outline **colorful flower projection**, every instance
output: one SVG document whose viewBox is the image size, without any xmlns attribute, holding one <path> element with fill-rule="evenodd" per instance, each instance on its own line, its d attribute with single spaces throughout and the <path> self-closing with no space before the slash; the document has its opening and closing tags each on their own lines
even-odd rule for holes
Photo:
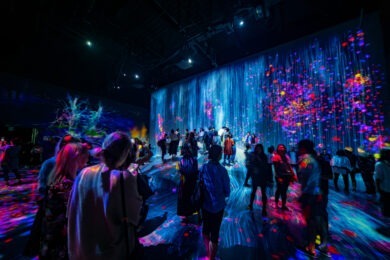
<svg viewBox="0 0 390 260">
<path fill-rule="evenodd" d="M 84 137 L 101 137 L 105 135 L 105 131 L 97 127 L 102 117 L 103 113 L 103 106 L 99 104 L 97 109 L 91 109 L 88 100 L 84 100 L 68 95 L 67 97 L 67 101 L 63 101 L 63 106 L 62 110 L 57 111 L 57 116 L 54 122 L 52 122 L 52 126 L 59 129 L 63 129 L 67 133 L 77 136 Z"/>
<path fill-rule="evenodd" d="M 302 41 L 199 75 L 155 92 L 152 97 L 150 133 L 156 138 L 166 129 L 186 129 L 228 126 L 235 137 L 242 137 L 248 132 L 255 133 L 259 141 L 266 146 L 283 143 L 289 146 L 295 145 L 300 139 L 308 138 L 314 141 L 318 148 L 333 152 L 348 145 L 356 149 L 361 146 L 367 151 L 377 151 L 389 141 L 387 135 L 388 129 L 384 129 L 384 111 L 385 89 L 384 74 L 377 57 L 371 57 L 374 47 L 366 42 L 366 36 L 361 29 L 341 36 L 337 34 L 330 37 L 323 36 L 319 38 Z"/>
<path fill-rule="evenodd" d="M 339 148 L 346 144 L 355 146 L 362 145 L 371 150 L 383 146 L 384 119 L 383 110 L 383 103 L 380 99 L 380 91 L 382 84 L 380 72 L 375 65 L 370 64 L 370 57 L 365 51 L 364 34 L 361 30 L 354 34 L 349 34 L 346 40 L 342 42 L 337 50 L 338 55 L 333 57 L 324 55 L 328 52 L 322 49 L 318 43 L 312 45 L 312 49 L 301 55 L 295 52 L 291 54 L 287 62 L 291 66 L 275 66 L 271 63 L 265 73 L 270 83 L 261 86 L 266 96 L 264 100 L 264 116 L 269 116 L 274 121 L 280 123 L 285 133 L 293 142 L 297 142 L 299 138 L 315 138 L 318 134 L 320 139 L 318 143 L 319 147 L 323 147 L 323 143 L 329 141 L 340 143 Z"/>
</svg>

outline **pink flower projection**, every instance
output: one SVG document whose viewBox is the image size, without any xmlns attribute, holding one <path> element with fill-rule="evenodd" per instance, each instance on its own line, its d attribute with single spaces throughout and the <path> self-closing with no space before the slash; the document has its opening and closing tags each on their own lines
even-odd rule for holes
<svg viewBox="0 0 390 260">
<path fill-rule="evenodd" d="M 290 67 L 271 64 L 265 72 L 265 76 L 271 84 L 263 84 L 261 87 L 266 96 L 265 101 L 265 112 L 274 122 L 279 123 L 286 134 L 291 138 L 297 137 L 296 133 L 312 133 L 313 137 L 317 133 L 323 133 L 322 140 L 329 139 L 325 134 L 332 131 L 331 142 L 342 143 L 346 135 L 357 133 L 361 140 L 353 139 L 356 143 L 360 142 L 370 149 L 379 148 L 384 146 L 383 130 L 384 116 L 381 108 L 382 103 L 379 97 L 382 82 L 374 65 L 367 64 L 367 59 L 371 56 L 365 53 L 364 34 L 361 30 L 356 33 L 348 35 L 347 39 L 341 43 L 341 49 L 342 55 L 337 59 L 319 57 L 309 62 L 304 62 L 300 55 L 305 56 L 294 52 Z M 318 45 L 316 48 L 324 52 Z M 340 61 L 340 57 L 345 60 Z"/>
<path fill-rule="evenodd" d="M 211 102 L 207 101 L 204 106 L 204 108 L 205 106 L 204 111 L 206 115 L 209 120 L 212 120 L 213 118 L 212 114 L 213 106 Z"/>
</svg>

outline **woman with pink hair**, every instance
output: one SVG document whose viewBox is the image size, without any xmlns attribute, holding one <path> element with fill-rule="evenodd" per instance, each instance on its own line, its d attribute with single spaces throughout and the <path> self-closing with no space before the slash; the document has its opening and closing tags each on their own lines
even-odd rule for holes
<svg viewBox="0 0 390 260">
<path fill-rule="evenodd" d="M 62 148 L 57 155 L 55 165 L 49 176 L 47 183 L 48 190 L 47 195 L 44 200 L 44 213 L 42 225 L 41 242 L 41 247 L 39 257 L 41 259 L 67 259 L 67 222 L 66 213 L 69 194 L 72 188 L 74 180 L 78 171 L 87 163 L 89 155 L 87 146 L 80 143 L 69 143 Z"/>
</svg>

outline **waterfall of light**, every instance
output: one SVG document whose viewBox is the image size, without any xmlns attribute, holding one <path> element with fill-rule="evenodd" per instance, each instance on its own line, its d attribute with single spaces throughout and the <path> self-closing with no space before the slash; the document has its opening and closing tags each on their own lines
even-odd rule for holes
<svg viewBox="0 0 390 260">
<path fill-rule="evenodd" d="M 307 138 L 312 139 L 318 146 L 332 152 L 345 146 L 360 147 L 370 151 L 376 151 L 384 145 L 388 129 L 384 129 L 384 102 L 383 91 L 385 87 L 384 73 L 378 61 L 372 58 L 373 46 L 366 41 L 369 32 L 354 29 L 323 36 L 313 37 L 237 62 L 171 85 L 152 93 L 151 118 L 150 130 L 152 146 L 162 132 L 178 128 L 183 132 L 187 128 L 191 130 L 213 126 L 217 128 L 228 126 L 235 137 L 242 137 L 248 131 L 256 134 L 260 141 L 266 147 L 283 143 L 290 146 L 296 144 L 300 139 Z"/>
</svg>

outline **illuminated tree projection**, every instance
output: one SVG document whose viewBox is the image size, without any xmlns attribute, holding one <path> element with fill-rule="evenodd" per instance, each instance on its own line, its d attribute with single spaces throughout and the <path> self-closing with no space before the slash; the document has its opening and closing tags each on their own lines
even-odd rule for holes
<svg viewBox="0 0 390 260">
<path fill-rule="evenodd" d="M 96 137 L 98 138 L 103 136 L 107 133 L 102 129 L 97 127 L 103 115 L 103 107 L 99 104 L 96 110 L 90 108 L 89 102 L 86 100 L 80 100 L 79 98 L 68 95 L 67 100 L 63 102 L 63 106 L 62 110 L 57 111 L 57 115 L 56 119 L 52 124 L 52 126 L 57 128 L 62 129 L 67 133 L 77 136 L 84 137 Z"/>
<path fill-rule="evenodd" d="M 248 131 L 256 133 L 260 142 L 267 146 L 282 143 L 294 146 L 300 139 L 307 138 L 312 139 L 319 148 L 325 148 L 333 152 L 348 145 L 355 149 L 362 147 L 369 151 L 377 151 L 388 141 L 386 135 L 389 130 L 384 128 L 384 76 L 382 67 L 370 56 L 373 46 L 366 42 L 364 30 L 356 30 L 324 39 L 312 38 L 290 46 L 267 52 L 240 62 L 234 63 L 174 84 L 153 93 L 152 98 L 150 131 L 154 142 L 162 132 L 178 128 L 182 130 L 213 126 L 217 128 L 227 126 L 231 128 L 235 136 L 242 137 Z"/>
<path fill-rule="evenodd" d="M 116 130 L 121 130 L 129 133 L 131 137 L 143 140 L 147 140 L 147 129 L 144 125 L 140 126 L 136 126 L 133 119 L 121 115 L 120 112 L 110 111 L 106 111 L 101 104 L 97 105 L 95 109 L 90 107 L 91 106 L 87 100 L 82 99 L 68 95 L 67 99 L 62 102 L 62 108 L 57 111 L 56 121 L 52 122 L 52 127 L 59 129 L 62 132 L 68 133 L 72 135 L 89 139 L 94 139 L 94 141 L 104 138 L 107 133 Z"/>
</svg>

